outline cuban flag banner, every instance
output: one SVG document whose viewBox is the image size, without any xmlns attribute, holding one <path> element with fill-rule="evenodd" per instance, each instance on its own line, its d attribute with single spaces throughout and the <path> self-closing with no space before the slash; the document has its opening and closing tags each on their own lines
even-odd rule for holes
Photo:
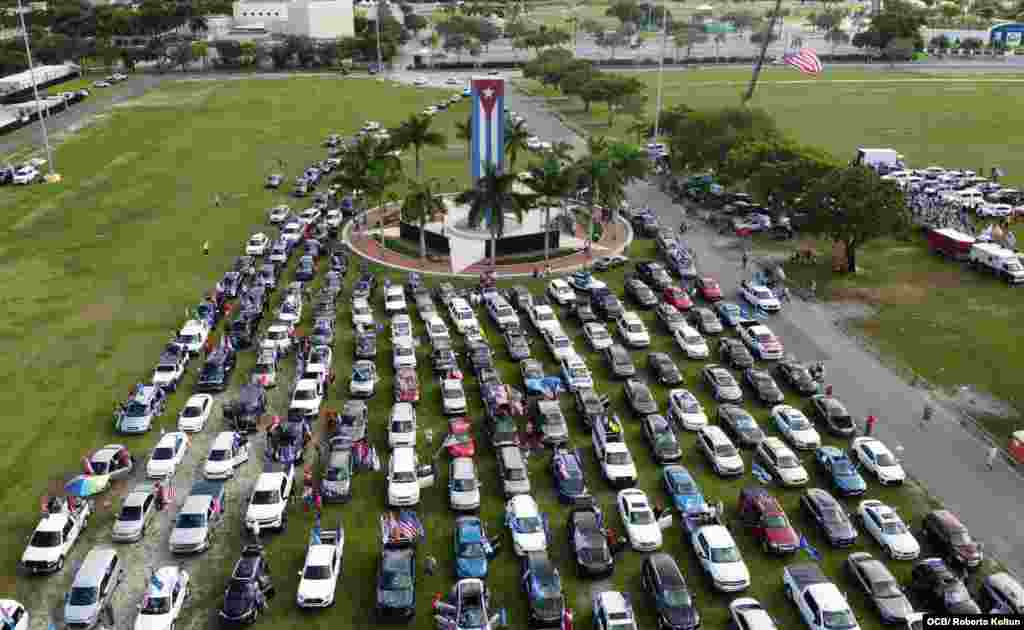
<svg viewBox="0 0 1024 630">
<path fill-rule="evenodd" d="M 500 173 L 503 167 L 504 145 L 504 79 L 492 77 L 472 78 L 472 133 L 471 178 L 474 183 L 485 174 L 488 164 L 493 164 Z"/>
</svg>

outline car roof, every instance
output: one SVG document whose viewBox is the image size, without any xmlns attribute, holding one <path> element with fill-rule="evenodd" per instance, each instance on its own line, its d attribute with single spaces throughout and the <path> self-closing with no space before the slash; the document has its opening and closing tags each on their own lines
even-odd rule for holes
<svg viewBox="0 0 1024 630">
<path fill-rule="evenodd" d="M 213 499 L 213 497 L 209 495 L 189 495 L 186 499 L 179 513 L 205 513 Z"/>
<path fill-rule="evenodd" d="M 476 474 L 476 468 L 474 460 L 469 457 L 457 457 L 452 460 L 452 477 L 469 478 L 475 478 Z"/>
<path fill-rule="evenodd" d="M 277 472 L 266 472 L 260 474 L 254 485 L 254 490 L 268 490 L 277 489 L 285 473 Z"/>
<path fill-rule="evenodd" d="M 400 402 L 393 404 L 391 412 L 391 418 L 394 420 L 407 420 L 412 419 L 414 412 L 412 404 L 407 402 Z"/>
<path fill-rule="evenodd" d="M 629 611 L 630 607 L 625 597 L 621 592 L 615 591 L 604 591 L 599 594 L 598 597 L 603 608 L 609 613 L 624 613 Z"/>
<path fill-rule="evenodd" d="M 333 554 L 335 549 L 334 545 L 320 544 L 314 544 L 309 546 L 306 559 L 306 566 L 322 566 L 331 564 Z"/>
<path fill-rule="evenodd" d="M 728 529 L 721 525 L 707 525 L 698 530 L 710 547 L 731 547 L 736 545 Z"/>
<path fill-rule="evenodd" d="M 225 431 L 217 434 L 211 445 L 211 449 L 224 449 L 228 448 L 233 444 L 235 437 L 235 432 Z"/>
<path fill-rule="evenodd" d="M 89 551 L 78 570 L 74 580 L 73 585 L 82 586 L 97 586 L 104 576 L 107 568 L 117 555 L 116 550 L 108 547 L 95 547 Z"/>
<path fill-rule="evenodd" d="M 511 498 L 509 502 L 511 504 L 514 511 L 523 513 L 526 515 L 539 515 L 539 509 L 535 500 L 532 496 L 525 494 L 520 494 Z"/>
<path fill-rule="evenodd" d="M 729 441 L 728 437 L 724 432 L 722 428 L 716 425 L 705 425 L 699 430 L 710 439 L 715 442 L 724 443 Z"/>
<path fill-rule="evenodd" d="M 892 574 L 882 561 L 872 557 L 858 559 L 858 564 L 870 582 L 875 582 L 885 580 L 892 579 Z"/>
</svg>

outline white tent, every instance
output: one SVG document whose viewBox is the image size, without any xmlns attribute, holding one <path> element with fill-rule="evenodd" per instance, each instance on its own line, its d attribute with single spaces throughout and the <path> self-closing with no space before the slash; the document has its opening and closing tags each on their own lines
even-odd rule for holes
<svg viewBox="0 0 1024 630">
<path fill-rule="evenodd" d="M 707 4 L 696 6 L 695 11 L 700 12 L 711 12 L 714 10 L 713 6 Z"/>
</svg>

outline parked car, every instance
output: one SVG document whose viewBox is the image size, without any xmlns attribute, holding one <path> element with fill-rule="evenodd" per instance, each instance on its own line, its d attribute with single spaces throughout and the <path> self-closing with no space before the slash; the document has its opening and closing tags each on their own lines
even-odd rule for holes
<svg viewBox="0 0 1024 630">
<path fill-rule="evenodd" d="M 594 501 L 577 502 L 570 511 L 566 529 L 569 546 L 574 555 L 577 574 L 585 576 L 603 576 L 610 575 L 614 568 L 614 557 L 608 543 L 607 531 L 603 514 Z"/>
<path fill-rule="evenodd" d="M 983 559 L 982 543 L 975 541 L 970 535 L 967 529 L 952 511 L 943 509 L 932 511 L 925 515 L 922 521 L 921 535 L 923 539 L 931 543 L 933 547 L 942 552 L 951 565 L 972 569 L 979 567 Z"/>
<path fill-rule="evenodd" d="M 851 449 L 859 461 L 863 469 L 875 476 L 881 485 L 901 485 L 905 480 L 906 476 L 904 470 L 892 452 L 880 441 L 871 437 L 858 437 L 853 439 Z"/>
<path fill-rule="evenodd" d="M 708 418 L 702 406 L 695 396 L 687 389 L 674 389 L 669 391 L 668 418 L 685 430 L 695 431 L 708 424 Z"/>
<path fill-rule="evenodd" d="M 800 410 L 789 405 L 775 405 L 771 410 L 771 417 L 776 427 L 790 445 L 799 450 L 815 450 L 822 444 L 820 436 L 809 420 Z"/>
<path fill-rule="evenodd" d="M 657 413 L 658 409 L 658 405 L 649 388 L 645 383 L 636 379 L 627 379 L 624 385 L 624 391 L 626 400 L 633 412 L 641 417 L 647 415 Z"/>
<path fill-rule="evenodd" d="M 416 580 L 417 576 L 415 547 L 406 546 L 402 547 L 385 546 L 381 551 L 378 563 L 375 592 L 375 609 L 377 620 L 396 619 L 410 619 L 415 615 L 416 593 Z"/>
<path fill-rule="evenodd" d="M 801 494 L 800 502 L 802 510 L 811 517 L 830 544 L 835 547 L 843 547 L 852 545 L 857 541 L 858 533 L 845 509 L 836 499 L 825 490 L 818 488 L 809 488 Z"/>
<path fill-rule="evenodd" d="M 876 541 L 883 549 L 890 558 L 897 560 L 914 560 L 920 555 L 920 545 L 896 511 L 878 500 L 862 500 L 858 506 L 857 516 L 864 528 Z"/>
<path fill-rule="evenodd" d="M 647 354 L 647 366 L 649 371 L 657 380 L 661 385 L 677 385 L 683 383 L 683 378 L 678 368 L 667 353 L 659 352 Z"/>
<path fill-rule="evenodd" d="M 661 464 L 678 460 L 682 458 L 682 449 L 671 425 L 663 416 L 656 414 L 645 415 L 641 420 L 641 426 L 642 432 L 651 450 L 655 461 Z"/>
<path fill-rule="evenodd" d="M 857 552 L 849 555 L 844 564 L 847 571 L 857 585 L 866 595 L 878 612 L 884 623 L 905 623 L 914 610 L 898 581 L 887 568 L 884 563 L 865 552 Z"/>
<path fill-rule="evenodd" d="M 689 322 L 700 331 L 705 334 L 720 334 L 723 330 L 722 323 L 712 310 L 706 307 L 696 307 L 689 312 Z"/>
<path fill-rule="evenodd" d="M 922 600 L 929 609 L 943 615 L 979 615 L 983 612 L 964 584 L 940 558 L 926 558 L 914 564 L 911 573 L 910 590 Z"/>
<path fill-rule="evenodd" d="M 522 561 L 521 583 L 528 601 L 528 624 L 533 627 L 550 627 L 560 625 L 565 609 L 565 604 L 559 572 L 546 553 L 534 552 L 527 554 Z"/>
<path fill-rule="evenodd" d="M 616 378 L 625 378 L 632 377 L 636 372 L 636 368 L 628 351 L 621 344 L 615 343 L 601 351 L 607 365 Z"/>
<path fill-rule="evenodd" d="M 78 568 L 65 598 L 63 610 L 63 619 L 67 627 L 89 629 L 99 625 L 101 612 L 109 605 L 114 594 L 123 581 L 124 569 L 120 562 L 120 557 L 115 549 L 108 547 L 95 547 L 88 552 Z M 9 614 L 4 610 L 5 617 Z"/>
<path fill-rule="evenodd" d="M 826 473 L 833 488 L 842 496 L 853 496 L 863 494 L 866 490 L 866 484 L 853 462 L 843 450 L 830 446 L 820 446 L 815 451 L 815 459 L 819 466 Z"/>
<path fill-rule="evenodd" d="M 635 488 L 629 488 L 618 491 L 616 505 L 630 546 L 636 551 L 647 552 L 659 549 L 663 542 L 662 530 L 645 492 Z"/>
<path fill-rule="evenodd" d="M 738 501 L 737 512 L 741 523 L 750 530 L 765 552 L 773 554 L 793 554 L 799 549 L 800 537 L 792 526 L 779 501 L 764 489 L 759 487 L 748 487 L 741 490 Z"/>
<path fill-rule="evenodd" d="M 715 400 L 721 402 L 737 402 L 742 400 L 742 391 L 735 379 L 726 369 L 719 365 L 712 364 L 704 367 L 701 372 L 704 382 L 708 385 Z"/>
<path fill-rule="evenodd" d="M 732 404 L 722 404 L 717 408 L 716 418 L 724 431 L 734 443 L 741 447 L 754 448 L 765 438 L 764 433 L 752 415 L 740 406 Z"/>
<path fill-rule="evenodd" d="M 775 368 L 776 373 L 780 376 L 782 380 L 803 395 L 812 395 L 818 393 L 818 383 L 813 378 L 805 365 L 791 358 L 783 358 Z"/>
<path fill-rule="evenodd" d="M 794 452 L 779 438 L 773 436 L 764 438 L 757 447 L 756 458 L 772 476 L 784 486 L 789 487 L 804 485 L 809 481 L 809 475 Z"/>
<path fill-rule="evenodd" d="M 720 427 L 713 425 L 708 425 L 698 430 L 697 439 L 697 447 L 711 465 L 714 471 L 720 476 L 741 476 L 745 470 L 745 466 L 739 451 Z"/>
<path fill-rule="evenodd" d="M 852 417 L 841 402 L 836 397 L 820 394 L 811 397 L 810 402 L 811 418 L 822 423 L 829 432 L 835 435 L 846 437 L 852 436 L 855 430 L 855 426 Z"/>
<path fill-rule="evenodd" d="M 558 446 L 554 450 L 551 460 L 550 469 L 555 489 L 559 499 L 565 503 L 572 504 L 583 497 L 590 496 L 586 483 L 581 453 L 576 449 L 571 449 L 564 446 Z"/>
<path fill-rule="evenodd" d="M 754 363 L 754 358 L 743 344 L 738 340 L 731 338 L 722 338 L 719 342 L 718 353 L 721 360 L 726 364 L 730 366 L 741 370 L 753 367 Z"/>
</svg>

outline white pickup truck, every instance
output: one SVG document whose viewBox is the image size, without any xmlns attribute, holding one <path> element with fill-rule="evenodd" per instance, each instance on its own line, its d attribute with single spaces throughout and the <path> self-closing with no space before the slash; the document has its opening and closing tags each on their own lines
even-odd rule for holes
<svg viewBox="0 0 1024 630">
<path fill-rule="evenodd" d="M 33 574 L 58 572 L 63 568 L 67 555 L 87 525 L 91 510 L 89 502 L 79 499 L 74 510 L 68 510 L 66 500 L 62 500 L 59 507 L 56 502 L 48 508 L 48 512 L 44 515 L 35 529 L 22 556 L 21 565 L 25 570 Z"/>
<path fill-rule="evenodd" d="M 846 630 L 859 630 L 859 626 L 847 601 L 835 584 L 828 580 L 816 563 L 810 563 L 787 565 L 783 571 L 783 583 L 786 596 L 797 607 L 806 626 L 811 630 L 828 630 L 832 628 L 842 628 Z"/>
<path fill-rule="evenodd" d="M 245 528 L 257 536 L 261 530 L 270 529 L 284 531 L 287 525 L 287 507 L 291 496 L 295 472 L 293 464 L 286 464 L 270 461 L 265 464 L 264 471 L 257 479 L 251 495 L 245 517 Z"/>
<path fill-rule="evenodd" d="M 969 251 L 968 258 L 970 265 L 976 268 L 992 272 L 997 276 L 1004 279 L 1010 284 L 1019 284 L 1024 283 L 1024 268 L 1018 255 L 1015 251 L 1004 248 L 994 243 L 974 243 Z"/>
</svg>

